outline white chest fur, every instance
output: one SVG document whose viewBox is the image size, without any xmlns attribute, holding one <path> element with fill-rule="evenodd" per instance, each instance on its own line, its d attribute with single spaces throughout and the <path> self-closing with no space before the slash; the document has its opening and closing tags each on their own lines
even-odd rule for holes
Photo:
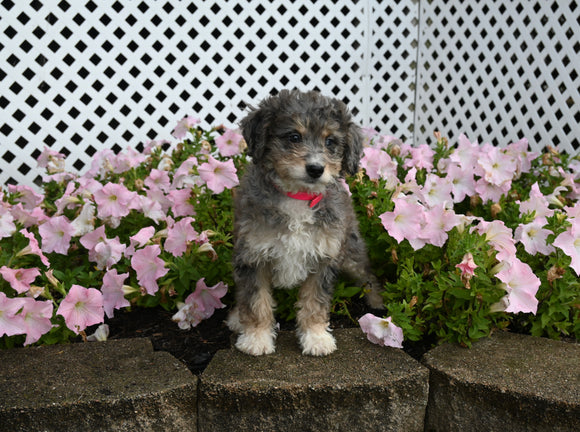
<svg viewBox="0 0 580 432">
<path fill-rule="evenodd" d="M 276 229 L 260 227 L 256 227 L 249 232 L 247 245 L 251 250 L 252 261 L 259 263 L 270 263 L 272 270 L 272 282 L 275 287 L 284 288 L 290 288 L 298 285 L 304 281 L 308 275 L 316 271 L 321 260 L 337 257 L 340 252 L 341 241 L 326 230 L 315 223 L 315 210 L 308 207 L 308 203 L 304 201 L 298 201 L 289 198 L 281 203 L 280 209 L 287 217 L 287 224 Z"/>
</svg>

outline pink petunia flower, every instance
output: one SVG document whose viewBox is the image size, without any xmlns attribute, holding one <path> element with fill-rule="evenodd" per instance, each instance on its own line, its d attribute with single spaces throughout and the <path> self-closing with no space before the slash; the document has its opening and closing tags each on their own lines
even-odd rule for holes
<svg viewBox="0 0 580 432">
<path fill-rule="evenodd" d="M 24 248 L 15 255 L 18 257 L 33 254 L 39 256 L 43 264 L 48 267 L 50 266 L 49 260 L 44 254 L 40 248 L 39 244 L 35 237 L 33 233 L 28 232 L 26 229 L 21 229 L 20 233 L 29 239 L 29 245 Z"/>
<path fill-rule="evenodd" d="M 129 214 L 132 207 L 133 201 L 136 197 L 136 193 L 128 190 L 124 185 L 109 182 L 104 187 L 94 192 L 94 199 L 97 205 L 97 213 L 100 219 L 111 218 L 121 218 L 126 216 Z"/>
<path fill-rule="evenodd" d="M 42 239 L 42 251 L 46 253 L 54 252 L 65 255 L 68 254 L 71 239 L 75 232 L 75 230 L 66 216 L 57 216 L 49 219 L 37 228 Z"/>
<path fill-rule="evenodd" d="M 374 180 L 379 179 L 383 179 L 387 180 L 387 188 L 390 189 L 394 188 L 398 184 L 397 171 L 397 164 L 391 158 L 387 152 L 380 149 L 368 147 L 364 149 L 364 155 L 360 162 L 366 173 L 369 178 Z"/>
<path fill-rule="evenodd" d="M 529 196 L 528 200 L 522 201 L 515 201 L 519 204 L 520 212 L 520 216 L 521 218 L 524 214 L 534 212 L 536 218 L 544 218 L 552 216 L 554 212 L 552 209 L 549 209 L 549 203 L 547 198 L 542 194 L 540 190 L 537 182 L 532 185 Z"/>
<path fill-rule="evenodd" d="M 200 123 L 200 119 L 188 116 L 178 122 L 173 132 L 173 136 L 178 139 L 183 139 L 191 129 Z"/>
<path fill-rule="evenodd" d="M 378 133 L 374 127 L 370 126 L 367 126 L 360 129 L 365 139 L 365 142 L 369 142 L 375 137 L 379 134 Z"/>
<path fill-rule="evenodd" d="M 129 275 L 128 273 L 118 274 L 116 268 L 108 271 L 103 277 L 103 281 L 101 289 L 103 296 L 103 304 L 105 313 L 108 318 L 112 318 L 114 315 L 114 309 L 119 309 L 130 306 L 130 302 L 124 297 L 123 284 Z"/>
<path fill-rule="evenodd" d="M 16 231 L 16 226 L 14 223 L 14 218 L 10 211 L 4 207 L 0 207 L 0 238 L 11 237 Z"/>
<path fill-rule="evenodd" d="M 490 244 L 498 253 L 496 257 L 499 261 L 508 260 L 514 258 L 516 253 L 515 240 L 513 239 L 512 232 L 508 227 L 506 227 L 503 221 L 497 221 L 488 222 L 481 220 L 475 229 L 480 235 L 485 235 L 486 239 Z"/>
<path fill-rule="evenodd" d="M 105 227 L 106 226 L 102 225 L 92 231 L 87 233 L 80 238 L 79 241 L 87 250 L 92 250 L 98 243 L 104 241 L 106 238 Z"/>
<path fill-rule="evenodd" d="M 23 268 L 13 269 L 3 265 L 0 269 L 0 273 L 4 279 L 10 284 L 12 288 L 20 294 L 26 292 L 30 289 L 30 285 L 40 274 L 39 268 Z"/>
<path fill-rule="evenodd" d="M 540 253 L 544 255 L 549 255 L 555 250 L 553 246 L 547 244 L 547 237 L 553 233 L 549 230 L 542 227 L 548 222 L 544 219 L 537 219 L 533 222 L 528 224 L 520 224 L 516 229 L 514 235 L 514 240 L 521 242 L 524 246 L 524 248 L 529 254 L 534 255 Z"/>
<path fill-rule="evenodd" d="M 74 236 L 82 236 L 94 230 L 95 216 L 95 207 L 92 203 L 88 202 L 83 205 L 80 213 L 71 223 L 74 229 Z"/>
<path fill-rule="evenodd" d="M 461 170 L 468 172 L 473 170 L 474 167 L 477 163 L 479 156 L 480 147 L 477 141 L 471 143 L 467 137 L 463 134 L 460 134 L 458 141 L 458 146 L 451 154 L 449 158 L 459 166 Z"/>
<path fill-rule="evenodd" d="M 426 175 L 425 183 L 420 193 L 421 200 L 426 206 L 430 207 L 441 206 L 445 204 L 450 204 L 454 201 L 451 194 L 453 186 L 450 180 L 431 173 Z"/>
<path fill-rule="evenodd" d="M 507 181 L 499 186 L 491 183 L 484 179 L 485 178 L 481 178 L 476 181 L 475 188 L 476 193 L 479 195 L 484 203 L 488 201 L 499 202 L 502 196 L 506 195 L 509 191 L 511 187 L 511 181 Z"/>
<path fill-rule="evenodd" d="M 138 281 L 145 289 L 148 294 L 153 295 L 157 292 L 159 288 L 157 280 L 165 275 L 169 270 L 165 267 L 165 263 L 159 256 L 161 252 L 159 245 L 151 245 L 135 252 L 131 259 L 132 268 L 136 271 Z"/>
<path fill-rule="evenodd" d="M 442 204 L 425 211 L 424 216 L 424 223 L 418 237 L 425 242 L 441 248 L 448 239 L 447 233 L 460 223 L 461 219 L 456 215 L 454 211 L 446 209 L 443 204 Z"/>
<path fill-rule="evenodd" d="M 130 246 L 125 249 L 124 254 L 127 258 L 131 256 L 135 253 L 135 247 L 142 247 L 146 245 L 151 239 L 155 233 L 155 228 L 150 226 L 151 227 L 146 227 L 141 229 L 138 233 L 130 237 Z"/>
<path fill-rule="evenodd" d="M 531 165 L 532 161 L 538 157 L 540 153 L 528 151 L 528 141 L 526 138 L 522 138 L 522 139 L 516 142 L 512 143 L 507 146 L 505 150 L 506 154 L 510 156 L 515 160 L 516 166 L 516 171 L 518 175 L 522 173 L 528 173 L 531 169 Z"/>
<path fill-rule="evenodd" d="M 0 337 L 5 335 L 7 336 L 11 336 L 25 333 L 24 324 L 22 315 L 17 313 L 22 309 L 24 302 L 24 298 L 16 297 L 18 298 L 10 298 L 6 296 L 6 294 L 0 291 Z"/>
<path fill-rule="evenodd" d="M 57 314 L 63 316 L 67 327 L 77 334 L 82 331 L 87 327 L 92 325 L 102 323 L 104 320 L 103 295 L 100 291 L 94 288 L 87 288 L 77 285 L 72 285 L 70 290 L 66 296 L 62 301 L 57 311 Z"/>
<path fill-rule="evenodd" d="M 186 217 L 175 223 L 172 227 L 168 228 L 168 233 L 164 245 L 164 249 L 177 257 L 181 256 L 186 251 L 188 243 L 196 239 L 197 238 L 197 234 L 192 225 L 195 220 L 191 217 Z"/>
<path fill-rule="evenodd" d="M 115 156 L 117 157 L 110 159 L 113 166 L 113 172 L 118 174 L 123 173 L 141 164 L 146 159 L 145 155 L 140 153 L 132 147 L 127 147 L 125 151 L 120 153 Z"/>
<path fill-rule="evenodd" d="M 172 204 L 172 203 L 168 196 L 161 190 L 157 188 L 147 190 L 147 198 L 148 198 L 159 203 L 161 211 L 166 215 Z"/>
<path fill-rule="evenodd" d="M 31 210 L 40 205 L 44 201 L 44 196 L 35 192 L 32 188 L 24 185 L 8 185 L 8 189 L 10 193 L 15 194 L 15 201 L 22 203 L 23 207 L 28 210 Z"/>
<path fill-rule="evenodd" d="M 92 261 L 97 263 L 97 269 L 101 270 L 104 269 L 108 269 L 112 266 L 120 261 L 126 248 L 124 244 L 120 243 L 118 236 L 112 239 L 106 239 L 103 241 L 96 244 L 93 250 L 89 252 L 89 259 Z"/>
<path fill-rule="evenodd" d="M 205 282 L 205 278 L 199 279 L 196 284 L 196 290 L 191 295 L 202 305 L 205 312 L 206 318 L 208 318 L 213 315 L 215 309 L 220 309 L 226 306 L 222 303 L 220 299 L 225 296 L 228 290 L 228 286 L 222 282 L 220 282 L 212 287 L 208 287 Z"/>
<path fill-rule="evenodd" d="M 403 142 L 396 136 L 390 135 L 382 135 L 378 138 L 375 138 L 372 143 L 374 148 L 383 149 L 388 149 L 390 145 L 391 147 L 398 146 L 400 151 L 400 146 Z"/>
<path fill-rule="evenodd" d="M 203 278 L 197 282 L 195 292 L 189 295 L 185 300 L 185 302 L 178 305 L 178 312 L 172 316 L 172 320 L 176 322 L 180 328 L 185 330 L 198 325 L 203 320 L 211 317 L 216 309 L 226 307 L 220 300 L 227 292 L 227 286 L 221 282 L 212 287 L 207 287 Z"/>
<path fill-rule="evenodd" d="M 202 305 L 191 295 L 187 297 L 184 303 L 177 303 L 178 311 L 172 316 L 172 320 L 177 323 L 178 327 L 183 330 L 188 330 L 192 327 L 196 327 L 205 317 L 205 312 Z"/>
<path fill-rule="evenodd" d="M 82 202 L 77 195 L 78 195 L 78 191 L 76 190 L 76 186 L 74 182 L 68 182 L 65 190 L 61 198 L 57 199 L 55 202 L 57 209 L 57 216 L 63 213 L 65 209 L 72 209 L 78 207 Z"/>
<path fill-rule="evenodd" d="M 51 174 L 59 173 L 64 171 L 65 161 L 65 155 L 56 151 L 51 149 L 45 145 L 44 149 L 41 153 L 37 159 L 37 166 L 40 168 L 46 168 L 47 172 Z"/>
<path fill-rule="evenodd" d="M 36 207 L 31 210 L 25 210 L 20 202 L 12 207 L 11 212 L 14 218 L 21 224 L 26 228 L 36 225 L 40 225 L 49 218 L 40 207 Z"/>
<path fill-rule="evenodd" d="M 105 232 L 105 227 L 101 224 L 97 229 L 82 236 L 79 240 L 82 245 L 89 251 L 89 260 L 97 263 L 97 268 L 101 270 L 107 268 L 109 268 L 120 260 L 126 247 L 124 244 L 120 243 L 118 236 L 112 239 L 107 239 Z"/>
<path fill-rule="evenodd" d="M 208 156 L 208 162 L 201 165 L 198 169 L 201 179 L 206 182 L 208 188 L 213 192 L 217 194 L 223 192 L 225 188 L 232 188 L 238 185 L 239 181 L 236 173 L 236 169 L 233 162 L 231 159 L 225 162 L 221 162 L 215 159 L 211 156 Z"/>
<path fill-rule="evenodd" d="M 243 139 L 242 135 L 234 131 L 235 130 L 227 129 L 224 134 L 216 138 L 215 142 L 220 154 L 225 157 L 230 157 L 241 153 L 242 148 L 241 143 Z"/>
<path fill-rule="evenodd" d="M 194 166 L 198 166 L 198 162 L 196 158 L 192 156 L 182 163 L 178 169 L 175 172 L 173 177 L 172 188 L 176 189 L 185 187 L 190 188 L 196 185 L 200 185 L 200 181 L 199 177 L 194 175 L 193 168 Z"/>
<path fill-rule="evenodd" d="M 171 190 L 169 193 L 169 197 L 173 204 L 171 208 L 174 217 L 186 216 L 190 216 L 195 214 L 195 209 L 191 202 L 192 194 L 190 189 L 180 189 L 176 190 Z"/>
<path fill-rule="evenodd" d="M 156 169 L 152 169 L 148 177 L 145 179 L 144 184 L 150 189 L 155 189 L 153 188 L 159 189 L 165 192 L 169 190 L 170 186 L 170 182 L 169 175 L 167 171 Z"/>
<path fill-rule="evenodd" d="M 478 268 L 474 261 L 473 255 L 469 252 L 464 255 L 464 256 L 461 262 L 454 267 L 461 269 L 461 273 L 462 279 L 467 280 L 471 279 L 475 274 L 475 269 Z"/>
<path fill-rule="evenodd" d="M 21 314 L 23 318 L 23 326 L 26 337 L 24 344 L 25 346 L 37 342 L 41 336 L 49 332 L 53 326 L 51 320 L 53 313 L 53 305 L 51 301 L 37 301 L 31 298 L 26 298 L 25 297 Z"/>
<path fill-rule="evenodd" d="M 145 155 L 150 155 L 153 151 L 154 149 L 158 147 L 162 147 L 167 144 L 171 143 L 167 140 L 163 140 L 155 141 L 157 140 L 152 140 L 144 143 L 144 148 L 142 153 Z"/>
<path fill-rule="evenodd" d="M 537 312 L 538 301 L 535 296 L 541 283 L 540 279 L 535 275 L 529 265 L 514 257 L 510 260 L 508 265 L 502 270 L 495 275 L 499 280 L 503 282 L 503 287 L 508 293 L 501 301 L 505 306 L 504 312 L 517 313 L 522 312 L 526 313 L 530 312 L 534 314 Z"/>
<path fill-rule="evenodd" d="M 572 259 L 570 267 L 573 268 L 577 275 L 580 276 L 580 219 L 574 219 L 571 227 L 568 227 L 566 231 L 562 233 L 554 240 L 553 245 L 561 250 Z"/>
<path fill-rule="evenodd" d="M 453 196 L 453 202 L 458 203 L 463 201 L 466 196 L 473 196 L 475 193 L 475 187 L 476 183 L 474 178 L 472 169 L 464 170 L 457 164 L 452 163 L 447 166 L 446 177 L 452 186 L 451 192 Z"/>
<path fill-rule="evenodd" d="M 392 238 L 393 237 L 399 243 L 405 239 L 411 239 L 416 238 L 421 229 L 421 225 L 424 218 L 424 207 L 417 203 L 410 203 L 406 200 L 402 198 L 395 198 L 393 201 L 395 205 L 394 211 L 383 213 L 380 217 L 382 224 Z"/>
<path fill-rule="evenodd" d="M 359 323 L 362 330 L 367 336 L 368 340 L 373 343 L 383 346 L 388 346 L 398 348 L 402 348 L 403 339 L 404 337 L 402 329 L 394 324 L 391 317 L 383 318 L 376 317 L 372 314 L 368 313 L 359 319 Z"/>
<path fill-rule="evenodd" d="M 410 149 L 411 158 L 404 161 L 404 167 L 409 168 L 414 167 L 418 169 L 425 169 L 429 171 L 433 169 L 433 159 L 435 152 L 426 144 L 422 144 L 418 146 Z"/>
<path fill-rule="evenodd" d="M 163 208 L 162 203 L 165 200 L 163 195 L 163 201 L 151 198 L 150 195 L 151 191 L 148 191 L 148 196 L 138 195 L 138 199 L 135 201 L 139 203 L 140 210 L 144 215 L 152 220 L 157 224 L 161 221 L 166 217 L 166 212 Z"/>
<path fill-rule="evenodd" d="M 478 160 L 478 164 L 484 171 L 484 177 L 487 182 L 497 186 L 502 186 L 505 182 L 509 182 L 513 179 L 517 167 L 515 161 L 501 149 L 492 146 L 488 146 L 485 151 L 480 152 L 480 156 Z"/>
</svg>

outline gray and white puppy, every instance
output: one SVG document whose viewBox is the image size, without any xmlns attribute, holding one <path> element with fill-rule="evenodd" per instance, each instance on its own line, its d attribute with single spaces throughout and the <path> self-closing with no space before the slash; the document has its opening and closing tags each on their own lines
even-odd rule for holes
<svg viewBox="0 0 580 432">
<path fill-rule="evenodd" d="M 234 244 L 233 266 L 236 295 L 236 305 L 228 317 L 228 327 L 239 334 L 236 346 L 242 352 L 253 355 L 269 354 L 275 351 L 275 330 L 273 288 L 289 288 L 300 286 L 297 306 L 297 331 L 303 354 L 319 356 L 330 354 L 336 349 L 336 342 L 329 329 L 329 311 L 335 282 L 339 272 L 345 272 L 359 283 L 367 285 L 367 303 L 374 308 L 383 307 L 378 284 L 371 272 L 365 244 L 360 235 L 352 204 L 342 180 L 345 175 L 357 173 L 363 148 L 361 130 L 354 122 L 346 106 L 340 100 L 324 97 L 318 93 L 282 90 L 278 95 L 265 99 L 242 120 L 241 126 L 253 163 L 249 166 L 235 195 Z"/>
</svg>

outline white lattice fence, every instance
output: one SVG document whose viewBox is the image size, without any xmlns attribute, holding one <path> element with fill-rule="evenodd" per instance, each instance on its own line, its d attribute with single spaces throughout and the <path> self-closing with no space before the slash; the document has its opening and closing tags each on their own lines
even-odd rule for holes
<svg viewBox="0 0 580 432">
<path fill-rule="evenodd" d="M 453 138 L 463 131 L 471 138 L 502 145 L 525 135 L 537 149 L 552 144 L 573 153 L 579 149 L 580 121 L 579 37 L 580 11 L 577 2 L 511 1 L 476 2 L 399 0 L 382 2 L 377 0 L 300 2 L 218 1 L 1 0 L 0 13 L 0 183 L 30 184 L 41 177 L 34 160 L 45 145 L 69 155 L 68 169 L 84 170 L 96 151 L 107 147 L 118 150 L 154 139 L 169 138 L 174 123 L 185 115 L 199 116 L 206 127 L 219 122 L 233 127 L 243 115 L 245 106 L 283 87 L 314 88 L 348 101 L 360 123 L 417 143 L 428 142 L 435 128 Z"/>
<path fill-rule="evenodd" d="M 174 124 L 186 114 L 201 117 L 203 127 L 220 122 L 232 127 L 242 117 L 244 107 L 281 88 L 317 89 L 347 101 L 360 122 L 409 138 L 412 130 L 415 75 L 412 65 L 416 59 L 418 2 L 411 0 L 390 2 L 341 0 L 312 2 L 210 1 L 3 0 L 0 7 L 0 183 L 31 184 L 41 177 L 34 160 L 45 145 L 68 155 L 67 168 L 83 171 L 96 151 L 105 148 L 119 150 L 153 139 L 169 138 Z"/>
<path fill-rule="evenodd" d="M 497 145 L 506 145 L 522 137 L 528 138 L 532 147 L 538 150 L 548 145 L 554 145 L 573 154 L 580 148 L 580 8 L 577 1 L 421 1 L 419 65 L 415 139 L 417 143 L 432 142 L 431 135 L 436 128 L 454 138 L 464 131 L 471 140 L 487 141 Z"/>
</svg>

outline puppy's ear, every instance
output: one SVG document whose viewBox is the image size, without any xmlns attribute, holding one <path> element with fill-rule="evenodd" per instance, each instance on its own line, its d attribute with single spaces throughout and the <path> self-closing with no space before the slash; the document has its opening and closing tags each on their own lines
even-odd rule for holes
<svg viewBox="0 0 580 432">
<path fill-rule="evenodd" d="M 342 170 L 343 174 L 353 175 L 358 172 L 359 164 L 363 150 L 363 136 L 360 127 L 351 121 L 345 139 L 345 145 L 342 163 Z"/>
<path fill-rule="evenodd" d="M 262 109 L 253 109 L 240 123 L 241 130 L 248 147 L 248 155 L 252 157 L 255 161 L 260 159 L 264 153 L 265 145 L 265 117 Z"/>
</svg>

